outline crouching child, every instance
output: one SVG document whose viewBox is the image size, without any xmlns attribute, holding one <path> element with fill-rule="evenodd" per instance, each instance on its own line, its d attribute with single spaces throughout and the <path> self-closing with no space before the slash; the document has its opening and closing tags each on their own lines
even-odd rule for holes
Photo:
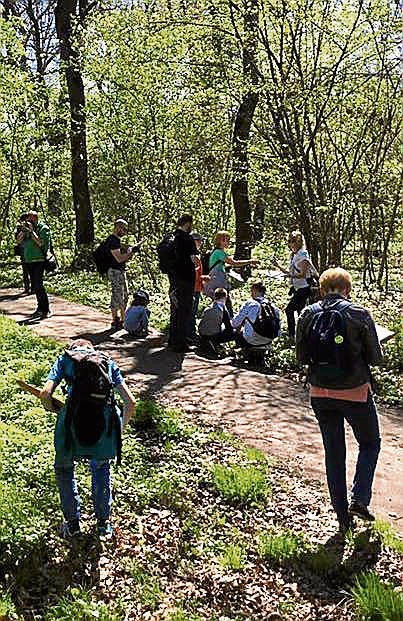
<svg viewBox="0 0 403 621">
<path fill-rule="evenodd" d="M 92 477 L 92 498 L 99 536 L 112 537 L 113 530 L 110 520 L 112 500 L 110 461 L 116 458 L 119 464 L 121 453 L 121 433 L 133 414 L 135 401 L 133 396 L 123 379 L 121 372 L 115 362 L 102 352 L 96 351 L 90 342 L 81 338 L 73 342 L 55 362 L 40 395 L 41 401 L 46 409 L 52 410 L 52 395 L 61 381 L 65 380 L 67 384 L 67 398 L 65 404 L 58 414 L 54 435 L 55 455 L 55 473 L 64 519 L 62 530 L 62 537 L 70 537 L 80 533 L 80 500 L 74 470 L 75 462 L 79 460 L 89 460 Z M 122 397 L 124 405 L 122 413 L 115 399 L 114 390 Z"/>
<path fill-rule="evenodd" d="M 135 294 L 132 302 L 125 315 L 124 327 L 131 336 L 138 338 L 147 336 L 149 319 L 151 312 L 147 307 L 150 301 L 148 293 L 143 290 L 138 290 Z"/>
</svg>

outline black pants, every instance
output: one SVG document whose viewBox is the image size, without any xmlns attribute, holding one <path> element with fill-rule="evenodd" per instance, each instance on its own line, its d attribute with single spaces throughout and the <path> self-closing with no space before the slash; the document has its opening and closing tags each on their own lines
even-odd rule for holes
<svg viewBox="0 0 403 621">
<path fill-rule="evenodd" d="M 340 521 L 348 521 L 348 507 L 346 473 L 346 447 L 344 423 L 345 419 L 351 427 L 359 446 L 359 451 L 351 494 L 352 499 L 369 506 L 371 499 L 373 480 L 381 444 L 378 417 L 372 395 L 368 394 L 367 403 L 353 402 L 329 398 L 311 398 L 311 404 L 319 424 L 324 444 L 328 487 L 333 507 Z"/>
<path fill-rule="evenodd" d="M 237 340 L 236 339 L 236 334 L 237 334 L 235 330 L 227 328 L 226 328 L 219 333 L 218 333 L 210 337 L 206 337 L 208 338 L 213 342 L 217 344 L 225 343 L 233 341 Z"/>
<path fill-rule="evenodd" d="M 21 261 L 22 270 L 23 274 L 23 278 L 24 290 L 28 293 L 31 289 L 31 282 L 28 268 L 27 263 L 25 263 L 22 259 Z"/>
<path fill-rule="evenodd" d="M 194 281 L 186 281 L 170 278 L 170 316 L 169 339 L 169 345 L 174 349 L 180 350 L 186 347 L 186 339 L 188 335 L 188 328 L 191 321 L 192 314 L 194 287 Z"/>
<path fill-rule="evenodd" d="M 310 287 L 308 286 L 295 290 L 285 310 L 287 318 L 288 329 L 288 333 L 290 337 L 295 337 L 296 322 L 295 321 L 295 311 L 299 315 L 302 310 L 305 306 L 310 294 Z"/>
<path fill-rule="evenodd" d="M 37 310 L 40 312 L 45 314 L 49 312 L 49 302 L 47 294 L 44 285 L 43 281 L 44 271 L 44 261 L 40 261 L 36 262 L 26 263 L 31 281 L 31 287 L 36 296 L 37 300 Z"/>
</svg>

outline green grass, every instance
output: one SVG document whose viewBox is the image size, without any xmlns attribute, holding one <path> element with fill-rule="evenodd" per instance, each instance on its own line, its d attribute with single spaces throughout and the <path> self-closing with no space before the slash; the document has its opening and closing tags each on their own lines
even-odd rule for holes
<svg viewBox="0 0 403 621">
<path fill-rule="evenodd" d="M 403 595 L 388 584 L 382 583 L 377 574 L 372 572 L 364 573 L 357 577 L 354 587 L 351 590 L 357 613 L 362 621 L 401 621 L 403 618 Z"/>
<path fill-rule="evenodd" d="M 253 466 L 248 466 L 234 465 L 226 466 L 219 464 L 215 464 L 212 469 L 213 483 L 215 488 L 228 503 L 235 504 L 247 504 L 264 499 L 268 495 L 269 490 L 265 472 L 261 469 Z"/>
<path fill-rule="evenodd" d="M 244 549 L 242 546 L 234 544 L 229 544 L 225 549 L 219 559 L 220 563 L 224 568 L 233 570 L 238 571 L 244 569 L 246 561 L 246 554 Z"/>
<path fill-rule="evenodd" d="M 397 552 L 398 554 L 403 555 L 403 541 L 397 534 L 389 523 L 385 521 L 377 519 L 371 526 L 373 532 L 379 537 L 383 545 Z"/>
<path fill-rule="evenodd" d="M 120 614 L 110 612 L 106 604 L 100 602 L 96 602 L 92 600 L 91 592 L 77 588 L 73 588 L 68 596 L 64 597 L 54 606 L 50 608 L 44 617 L 45 621 L 90 621 L 94 620 L 101 621 L 121 621 L 124 617 Z"/>
<path fill-rule="evenodd" d="M 302 536 L 294 533 L 290 530 L 286 530 L 278 532 L 276 530 L 260 533 L 257 540 L 257 547 L 259 556 L 266 561 L 275 564 L 281 564 L 298 559 L 302 553 L 306 550 L 306 544 Z"/>
<path fill-rule="evenodd" d="M 144 605 L 153 610 L 155 609 L 160 601 L 163 594 L 161 588 L 158 578 L 143 568 L 139 562 L 134 559 L 129 566 L 129 575 L 134 581 L 136 595 L 138 600 Z"/>
<path fill-rule="evenodd" d="M 166 619 L 166 621 L 202 621 L 202 618 L 199 616 L 188 612 L 181 607 L 182 608 L 176 608 L 176 610 L 172 611 Z"/>
<path fill-rule="evenodd" d="M 189 431 L 181 420 L 181 416 L 178 410 L 166 408 L 154 401 L 150 400 L 140 400 L 136 407 L 134 418 L 134 423 L 137 428 L 142 429 L 152 429 L 161 435 L 170 438 L 176 438 Z"/>
</svg>

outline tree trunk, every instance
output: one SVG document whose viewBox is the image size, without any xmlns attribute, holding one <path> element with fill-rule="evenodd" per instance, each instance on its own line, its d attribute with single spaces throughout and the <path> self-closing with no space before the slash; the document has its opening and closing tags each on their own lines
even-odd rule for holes
<svg viewBox="0 0 403 621">
<path fill-rule="evenodd" d="M 243 76 L 244 90 L 235 120 L 232 143 L 232 172 L 231 191 L 235 215 L 236 233 L 236 241 L 235 258 L 249 258 L 251 254 L 251 247 L 253 243 L 253 232 L 251 208 L 249 197 L 248 176 L 249 172 L 248 145 L 253 118 L 259 97 L 257 88 L 258 80 L 258 74 L 256 66 L 256 56 L 258 36 L 259 5 L 257 0 L 244 0 L 244 37 L 242 41 Z"/>
<path fill-rule="evenodd" d="M 58 0 L 55 11 L 57 36 L 60 44 L 60 56 L 67 83 L 71 117 L 70 126 L 71 161 L 72 162 L 71 175 L 72 190 L 76 224 L 76 243 L 79 248 L 94 243 L 94 224 L 89 192 L 86 135 L 85 95 L 79 60 L 79 54 L 73 45 L 72 36 L 72 21 L 77 15 L 78 4 L 77 0 Z"/>
</svg>

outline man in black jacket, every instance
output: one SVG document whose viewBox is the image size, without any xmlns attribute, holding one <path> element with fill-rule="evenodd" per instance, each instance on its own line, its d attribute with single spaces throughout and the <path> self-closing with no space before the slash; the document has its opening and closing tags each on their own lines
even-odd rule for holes
<svg viewBox="0 0 403 621">
<path fill-rule="evenodd" d="M 195 284 L 195 263 L 198 252 L 194 240 L 190 235 L 192 228 L 192 216 L 187 214 L 180 217 L 177 223 L 177 228 L 175 232 L 174 249 L 175 247 L 175 266 L 173 270 L 169 275 L 170 285 L 170 296 L 171 308 L 169 334 L 169 345 L 172 350 L 178 353 L 185 353 L 191 350 L 186 342 L 187 332 L 187 327 L 190 321 L 192 312 L 194 286 Z"/>
<path fill-rule="evenodd" d="M 373 319 L 367 310 L 348 300 L 352 283 L 350 274 L 341 268 L 333 268 L 325 271 L 320 278 L 322 301 L 306 308 L 301 315 L 297 325 L 296 356 L 301 363 L 309 365 L 309 375 L 311 404 L 320 427 L 325 451 L 327 480 L 333 507 L 337 515 L 341 532 L 345 533 L 350 526 L 353 515 L 371 521 L 375 519 L 368 509 L 372 492 L 372 485 L 380 449 L 380 439 L 378 417 L 371 391 L 371 378 L 369 365 L 379 365 L 382 361 L 382 354 Z M 349 424 L 359 445 L 359 452 L 351 495 L 351 503 L 348 507 L 346 475 L 346 452 L 344 420 Z"/>
</svg>

